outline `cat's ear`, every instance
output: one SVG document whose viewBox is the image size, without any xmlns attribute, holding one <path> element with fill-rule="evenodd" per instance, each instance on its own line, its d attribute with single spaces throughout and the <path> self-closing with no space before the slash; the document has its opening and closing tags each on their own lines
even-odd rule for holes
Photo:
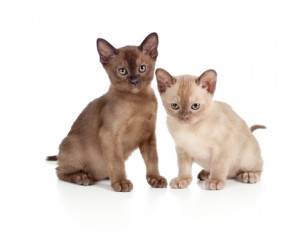
<svg viewBox="0 0 300 251">
<path fill-rule="evenodd" d="M 176 82 L 176 79 L 171 76 L 168 72 L 160 68 L 159 68 L 155 71 L 157 83 L 158 85 L 158 89 L 160 93 L 164 92 Z"/>
<path fill-rule="evenodd" d="M 109 43 L 105 40 L 101 38 L 98 38 L 97 41 L 97 49 L 100 57 L 100 61 L 103 65 L 107 64 L 110 60 L 114 58 L 117 53 L 117 49 L 116 49 Z"/>
<path fill-rule="evenodd" d="M 209 93 L 214 94 L 216 88 L 217 74 L 215 70 L 210 70 L 212 69 L 205 71 L 196 81 L 199 86 L 206 89 Z"/>
<path fill-rule="evenodd" d="M 149 34 L 144 40 L 139 47 L 142 51 L 144 53 L 148 54 L 151 58 L 156 59 L 158 55 L 158 50 L 157 52 L 158 44 L 158 36 L 156 32 Z"/>
</svg>

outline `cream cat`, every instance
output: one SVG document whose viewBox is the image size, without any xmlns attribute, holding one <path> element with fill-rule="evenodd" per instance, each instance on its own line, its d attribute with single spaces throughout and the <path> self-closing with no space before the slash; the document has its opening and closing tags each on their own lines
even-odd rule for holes
<svg viewBox="0 0 300 251">
<path fill-rule="evenodd" d="M 163 104 L 167 113 L 167 124 L 169 131 L 175 142 L 179 172 L 178 177 L 171 180 L 170 185 L 173 188 L 185 188 L 191 183 L 192 177 L 192 165 L 195 161 L 204 168 L 198 175 L 199 180 L 205 180 L 203 188 L 213 190 L 222 189 L 225 184 L 226 178 L 236 178 L 245 183 L 255 183 L 259 180 L 262 170 L 263 162 L 258 142 L 252 134 L 252 131 L 258 128 L 266 128 L 263 126 L 255 125 L 250 129 L 242 119 L 234 112 L 230 106 L 223 102 L 213 101 L 213 96 L 216 86 L 217 73 L 213 70 L 207 70 L 199 77 L 187 75 L 174 77 L 166 71 L 162 69 L 156 69 L 156 76 L 159 90 Z"/>
</svg>

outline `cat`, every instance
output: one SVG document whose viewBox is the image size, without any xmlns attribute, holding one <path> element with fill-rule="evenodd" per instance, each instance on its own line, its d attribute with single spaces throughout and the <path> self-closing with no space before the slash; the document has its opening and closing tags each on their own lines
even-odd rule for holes
<svg viewBox="0 0 300 251">
<path fill-rule="evenodd" d="M 255 125 L 250 128 L 245 123 L 233 110 L 228 104 L 212 100 L 216 87 L 217 73 L 213 70 L 207 70 L 199 77 L 188 75 L 184 75 L 175 77 L 171 75 L 166 71 L 162 69 L 157 69 L 155 73 L 162 102 L 167 114 L 167 125 L 170 133 L 174 140 L 176 145 L 177 159 L 179 171 L 178 177 L 171 180 L 170 185 L 173 188 L 185 188 L 192 182 L 192 164 L 195 162 L 204 168 L 198 175 L 198 178 L 204 182 L 204 188 L 210 190 L 216 190 L 223 189 L 227 178 L 236 178 L 245 183 L 256 183 L 259 179 L 262 171 L 263 161 L 261 155 L 260 148 L 256 139 L 252 134 L 253 130 L 266 127 L 259 125 Z"/>
<path fill-rule="evenodd" d="M 151 82 L 154 76 L 155 64 L 158 53 L 158 37 L 157 33 L 150 33 L 143 41 L 140 46 L 127 46 L 117 49 L 101 37 L 97 39 L 97 48 L 101 62 L 110 80 L 110 86 L 107 93 L 91 102 L 87 106 L 78 117 L 72 126 L 70 131 L 60 144 L 58 156 L 49 156 L 48 160 L 58 160 L 57 175 L 61 180 L 82 185 L 91 185 L 100 180 L 110 179 L 113 190 L 119 192 L 128 192 L 132 190 L 133 186 L 130 180 L 126 178 L 125 161 L 134 150 L 139 148 L 146 166 L 146 178 L 151 187 L 162 188 L 167 186 L 167 180 L 160 175 L 158 168 L 158 158 L 156 146 L 156 137 L 155 133 L 157 112 L 157 102 L 155 94 L 151 86 Z"/>
</svg>

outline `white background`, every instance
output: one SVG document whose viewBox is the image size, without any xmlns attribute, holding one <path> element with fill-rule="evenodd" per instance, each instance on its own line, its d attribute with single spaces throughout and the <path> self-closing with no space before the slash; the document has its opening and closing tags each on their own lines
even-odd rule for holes
<svg viewBox="0 0 300 251">
<path fill-rule="evenodd" d="M 0 113 L 1 119 L 0 246 L 1 250 L 272 250 L 300 250 L 299 142 L 300 30 L 300 5 L 298 0 L 279 1 L 275 0 L 179 1 L 57 0 L 46 1 L 36 0 L 0 0 Z M 148 34 L 154 31 L 159 35 L 159 54 L 157 65 L 175 75 L 186 74 L 200 75 L 206 69 L 213 68 L 219 73 L 215 99 L 227 102 L 251 125 L 255 123 L 265 124 L 269 129 L 254 132 L 260 143 L 265 163 L 261 181 L 253 186 L 230 180 L 222 191 L 206 191 L 195 178 L 201 167 L 194 165 L 194 180 L 187 190 L 151 189 L 145 181 L 145 168 L 138 151 L 133 154 L 126 163 L 128 176 L 135 186 L 131 193 L 114 193 L 106 180 L 88 188 L 58 181 L 55 172 L 55 165 L 45 162 L 45 156 L 57 153 L 58 146 L 78 115 L 88 102 L 105 93 L 109 85 L 108 78 L 100 63 L 96 48 L 96 39 L 101 36 L 116 47 L 128 45 L 139 45 Z M 161 173 L 169 180 L 177 174 L 176 156 L 173 142 L 165 126 L 166 116 L 159 99 L 157 129 L 158 147 Z M 155 80 L 152 85 L 157 93 Z"/>
</svg>

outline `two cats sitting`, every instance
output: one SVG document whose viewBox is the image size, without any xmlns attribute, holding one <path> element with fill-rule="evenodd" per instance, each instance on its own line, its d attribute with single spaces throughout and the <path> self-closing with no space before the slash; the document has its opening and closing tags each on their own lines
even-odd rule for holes
<svg viewBox="0 0 300 251">
<path fill-rule="evenodd" d="M 157 33 L 150 33 L 139 46 L 127 46 L 117 49 L 104 39 L 97 39 L 97 48 L 101 62 L 110 79 L 110 86 L 107 93 L 91 102 L 81 113 L 72 126 L 70 131 L 60 144 L 58 156 L 49 156 L 47 160 L 58 160 L 57 175 L 59 179 L 81 185 L 90 185 L 101 180 L 110 179 L 112 188 L 118 192 L 130 192 L 133 187 L 131 181 L 127 179 L 125 168 L 125 161 L 134 150 L 139 148 L 146 166 L 146 179 L 151 186 L 157 188 L 163 188 L 167 186 L 167 180 L 160 175 L 158 168 L 158 159 L 155 130 L 157 109 L 157 101 L 151 83 L 155 73 L 160 95 L 167 114 L 167 126 L 175 142 L 179 169 L 178 177 L 171 180 L 170 184 L 171 188 L 186 188 L 192 181 L 192 163 L 197 163 L 204 168 L 197 177 L 204 182 L 204 188 L 212 190 L 222 189 L 227 178 L 236 178 L 245 183 L 255 183 L 259 180 L 262 170 L 263 162 L 258 143 L 251 131 L 264 126 L 256 126 L 249 128 L 244 121 L 234 112 L 230 106 L 222 102 L 213 101 L 213 95 L 215 91 L 217 75 L 214 70 L 205 71 L 200 77 L 186 75 L 174 77 L 162 69 L 155 70 L 155 64 L 158 53 L 158 37 Z"/>
</svg>

